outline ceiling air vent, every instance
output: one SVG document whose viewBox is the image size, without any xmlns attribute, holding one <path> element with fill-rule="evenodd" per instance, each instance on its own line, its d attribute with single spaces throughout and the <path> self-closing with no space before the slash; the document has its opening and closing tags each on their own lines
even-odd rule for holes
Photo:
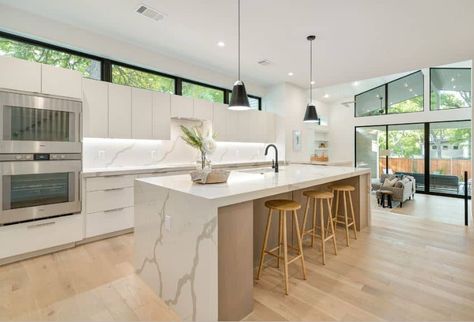
<svg viewBox="0 0 474 322">
<path fill-rule="evenodd" d="M 152 8 L 148 6 L 141 4 L 136 10 L 136 12 L 154 20 L 157 21 L 163 20 L 166 16 L 165 14 L 161 13 L 155 9 Z"/>
<path fill-rule="evenodd" d="M 262 66 L 268 66 L 272 64 L 272 62 L 267 59 L 263 59 L 257 62 L 257 63 Z"/>
</svg>

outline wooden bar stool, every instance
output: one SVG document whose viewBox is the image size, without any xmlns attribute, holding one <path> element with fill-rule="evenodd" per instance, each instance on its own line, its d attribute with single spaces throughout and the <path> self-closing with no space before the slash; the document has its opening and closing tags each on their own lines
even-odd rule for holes
<svg viewBox="0 0 474 322">
<path fill-rule="evenodd" d="M 349 185 L 335 185 L 331 186 L 332 190 L 335 195 L 335 202 L 336 202 L 334 215 L 333 220 L 337 227 L 337 224 L 341 224 L 344 226 L 346 234 L 346 245 L 349 246 L 349 228 L 352 226 L 354 233 L 354 238 L 357 239 L 357 234 L 356 230 L 355 217 L 352 199 L 351 193 L 356 190 L 353 186 Z M 339 202 L 341 193 L 342 193 L 344 208 L 344 214 L 342 215 L 339 214 Z M 348 200 L 350 205 L 351 216 L 350 221 L 348 214 Z"/>
<path fill-rule="evenodd" d="M 284 268 L 284 276 L 285 292 L 288 296 L 288 265 L 300 258 L 302 267 L 303 277 L 306 280 L 306 272 L 303 252 L 301 239 L 298 222 L 297 210 L 301 208 L 300 204 L 292 200 L 279 199 L 277 200 L 270 200 L 265 202 L 265 206 L 269 209 L 268 214 L 263 245 L 261 250 L 260 261 L 256 279 L 259 280 L 263 266 L 265 255 L 270 255 L 277 258 L 278 268 L 280 260 L 283 260 Z M 297 251 L 297 255 L 289 260 L 288 257 L 288 247 L 294 248 L 287 244 L 287 227 L 286 212 L 291 211 L 295 224 L 298 247 L 294 249 Z M 279 211 L 279 221 L 278 246 L 271 249 L 267 249 L 268 239 L 271 225 L 271 221 L 273 210 Z M 273 253 L 278 250 L 278 255 Z"/>
<path fill-rule="evenodd" d="M 303 194 L 307 199 L 306 206 L 301 231 L 301 240 L 303 240 L 305 235 L 311 235 L 311 247 L 313 247 L 315 238 L 320 238 L 321 240 L 322 263 L 326 265 L 325 250 L 325 242 L 332 239 L 334 248 L 335 255 L 337 255 L 337 248 L 335 231 L 331 207 L 334 194 L 331 192 L 323 192 L 310 190 L 312 191 L 304 191 Z M 313 200 L 313 221 L 311 229 L 306 230 L 306 224 L 311 200 Z M 317 231 L 316 218 L 317 201 L 320 200 L 320 231 L 318 235 Z M 328 214 L 327 216 L 328 224 L 325 231 L 323 204 L 325 200 L 327 204 Z"/>
</svg>

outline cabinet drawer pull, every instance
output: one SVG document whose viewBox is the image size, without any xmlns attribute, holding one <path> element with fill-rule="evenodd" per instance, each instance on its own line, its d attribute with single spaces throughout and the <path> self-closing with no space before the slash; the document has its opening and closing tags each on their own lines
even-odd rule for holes
<svg viewBox="0 0 474 322">
<path fill-rule="evenodd" d="M 56 223 L 55 221 L 51 222 L 48 222 L 36 224 L 28 226 L 26 227 L 29 229 L 39 228 L 42 227 L 52 225 Z"/>
<path fill-rule="evenodd" d="M 102 211 L 105 213 L 109 213 L 121 211 L 125 209 L 126 208 L 122 207 L 120 208 L 116 208 Z"/>
</svg>

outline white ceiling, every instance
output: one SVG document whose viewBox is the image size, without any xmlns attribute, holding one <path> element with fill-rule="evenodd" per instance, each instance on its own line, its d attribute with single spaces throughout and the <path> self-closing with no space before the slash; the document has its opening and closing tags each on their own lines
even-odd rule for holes
<svg viewBox="0 0 474 322">
<path fill-rule="evenodd" d="M 432 65 L 439 65 L 474 58 L 474 0 L 252 0 L 242 0 L 242 80 L 248 78 L 266 85 L 287 81 L 303 87 L 308 86 L 308 46 L 306 35 L 317 34 L 315 53 L 315 78 L 317 87 L 338 84 L 411 70 Z M 0 0 L 0 3 L 142 46 L 169 55 L 231 74 L 236 73 L 236 18 L 237 0 L 41 0 Z M 168 15 L 164 21 L 156 22 L 134 12 L 142 2 Z M 268 59 L 274 63 L 266 67 L 259 66 L 256 62 L 262 59 Z M 216 46 L 217 41 L 224 41 L 227 47 L 221 48 Z M 295 76 L 288 76 L 288 72 L 293 72 Z"/>
</svg>

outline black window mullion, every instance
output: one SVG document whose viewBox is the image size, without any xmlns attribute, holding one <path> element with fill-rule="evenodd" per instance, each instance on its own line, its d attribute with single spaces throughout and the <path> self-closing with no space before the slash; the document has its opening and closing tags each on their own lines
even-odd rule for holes
<svg viewBox="0 0 474 322">
<path fill-rule="evenodd" d="M 388 84 L 385 84 L 385 114 L 388 115 Z"/>
<path fill-rule="evenodd" d="M 425 157 L 424 160 L 424 188 L 425 186 L 424 192 L 429 193 L 430 191 L 430 138 L 430 123 L 425 123 L 424 128 L 424 137 L 425 135 L 424 142 Z"/>
<path fill-rule="evenodd" d="M 101 80 L 104 81 L 108 82 L 112 82 L 112 64 L 110 60 L 104 59 L 102 60 L 101 61 Z"/>
<path fill-rule="evenodd" d="M 183 79 L 178 77 L 176 78 L 175 79 L 175 95 L 179 95 L 182 96 L 182 85 Z"/>
</svg>

